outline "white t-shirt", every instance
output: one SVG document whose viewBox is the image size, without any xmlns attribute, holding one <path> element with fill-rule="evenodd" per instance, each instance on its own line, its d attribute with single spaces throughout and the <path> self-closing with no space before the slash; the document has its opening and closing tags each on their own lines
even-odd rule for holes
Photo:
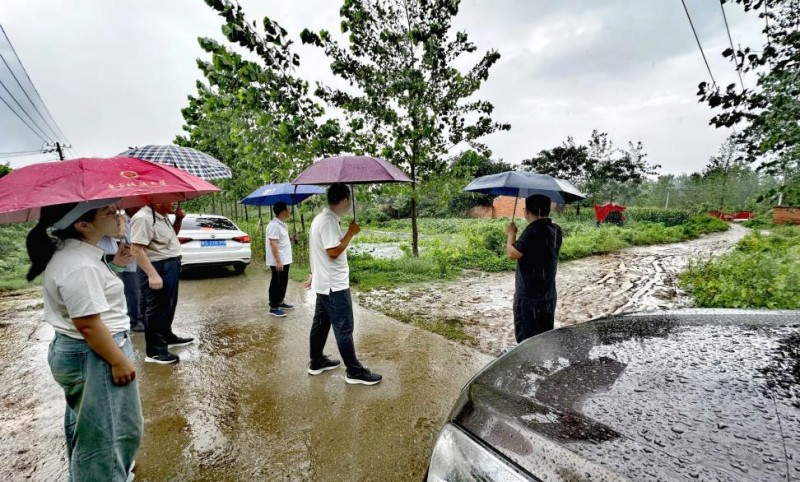
<svg viewBox="0 0 800 482">
<path fill-rule="evenodd" d="M 44 272 L 43 283 L 44 312 L 45 320 L 53 326 L 56 332 L 78 339 L 84 338 L 72 322 L 72 318 L 99 314 L 103 323 L 107 326 L 112 335 L 128 330 L 130 324 L 128 315 L 123 283 L 105 264 L 101 259 L 104 253 L 102 249 L 79 240 L 66 240 L 63 247 L 55 252 Z"/>
<path fill-rule="evenodd" d="M 310 227 L 310 261 L 312 276 L 312 288 L 316 293 L 326 295 L 336 291 L 341 291 L 349 288 L 349 269 L 346 250 L 336 259 L 331 259 L 326 250 L 337 247 L 344 236 L 340 226 L 340 219 L 330 208 L 325 208 L 322 213 L 315 217 Z"/>
<path fill-rule="evenodd" d="M 292 263 L 292 248 L 287 225 L 282 221 L 276 217 L 269 222 L 266 229 L 267 240 L 278 240 L 278 251 L 282 264 L 286 265 Z M 276 266 L 276 261 L 271 246 L 271 242 L 268 241 L 266 248 L 266 261 L 268 266 Z"/>
</svg>

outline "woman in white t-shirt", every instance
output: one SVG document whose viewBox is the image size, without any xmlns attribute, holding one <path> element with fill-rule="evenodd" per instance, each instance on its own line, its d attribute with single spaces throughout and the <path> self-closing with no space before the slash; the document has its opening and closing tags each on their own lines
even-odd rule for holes
<svg viewBox="0 0 800 482">
<path fill-rule="evenodd" d="M 143 422 L 131 342 L 128 336 L 129 325 L 123 284 L 117 275 L 133 259 L 129 248 L 123 245 L 111 263 L 103 260 L 103 251 L 95 245 L 103 236 L 119 236 L 124 226 L 115 206 L 106 201 L 74 203 L 41 208 L 40 222 L 28 234 L 26 245 L 32 264 L 26 278 L 31 281 L 43 272 L 44 320 L 52 325 L 56 334 L 49 348 L 48 359 L 52 374 L 64 391 L 66 406 L 64 422 L 70 480 L 80 481 L 87 480 L 125 481 L 133 479 L 132 469 L 143 431 Z"/>
</svg>

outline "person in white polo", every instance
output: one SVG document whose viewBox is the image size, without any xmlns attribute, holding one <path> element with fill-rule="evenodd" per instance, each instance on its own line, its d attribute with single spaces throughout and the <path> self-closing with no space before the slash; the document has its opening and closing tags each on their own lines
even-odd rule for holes
<svg viewBox="0 0 800 482">
<path fill-rule="evenodd" d="M 350 190 L 343 184 L 332 184 L 327 191 L 328 208 L 314 218 L 310 230 L 310 256 L 311 274 L 305 286 L 312 288 L 316 294 L 316 305 L 310 335 L 310 355 L 309 374 L 317 375 L 340 366 L 340 361 L 331 359 L 322 353 L 331 328 L 333 329 L 339 352 L 347 368 L 345 380 L 350 384 L 374 385 L 380 382 L 382 377 L 361 365 L 356 355 L 353 338 L 354 320 L 349 283 L 349 270 L 346 251 L 352 238 L 361 231 L 357 223 L 352 221 L 347 232 L 343 233 L 340 226 L 340 217 L 348 212 L 352 205 Z"/>
<path fill-rule="evenodd" d="M 286 317 L 285 310 L 295 308 L 284 301 L 288 284 L 288 275 L 292 260 L 292 249 L 290 236 L 285 222 L 291 214 L 291 210 L 285 202 L 278 202 L 273 205 L 274 217 L 267 226 L 266 230 L 267 238 L 269 243 L 266 250 L 266 261 L 272 273 L 269 289 L 269 314 L 278 317 Z"/>
</svg>

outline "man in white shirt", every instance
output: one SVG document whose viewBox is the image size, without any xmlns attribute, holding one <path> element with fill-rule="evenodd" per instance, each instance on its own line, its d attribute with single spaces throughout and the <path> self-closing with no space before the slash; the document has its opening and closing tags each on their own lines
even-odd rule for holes
<svg viewBox="0 0 800 482">
<path fill-rule="evenodd" d="M 278 317 L 283 317 L 287 316 L 284 310 L 295 308 L 284 301 L 288 283 L 288 275 L 292 260 L 292 248 L 288 228 L 285 222 L 291 214 L 291 210 L 285 202 L 278 202 L 273 205 L 274 217 L 267 226 L 266 233 L 269 244 L 266 250 L 266 261 L 272 274 L 269 290 L 269 314 Z"/>
<path fill-rule="evenodd" d="M 346 249 L 354 236 L 360 232 L 360 226 L 352 221 L 346 234 L 341 232 L 340 217 L 348 212 L 352 205 L 351 193 L 345 184 L 332 184 L 327 191 L 328 207 L 312 221 L 310 232 L 310 255 L 311 275 L 306 285 L 316 292 L 316 307 L 310 334 L 310 355 L 309 374 L 316 375 L 338 367 L 341 362 L 329 358 L 322 353 L 332 326 L 339 351 L 347 368 L 345 381 L 350 384 L 375 385 L 381 381 L 381 375 L 373 373 L 362 365 L 357 359 L 353 337 L 354 319 L 349 284 L 349 267 L 347 261 Z"/>
</svg>

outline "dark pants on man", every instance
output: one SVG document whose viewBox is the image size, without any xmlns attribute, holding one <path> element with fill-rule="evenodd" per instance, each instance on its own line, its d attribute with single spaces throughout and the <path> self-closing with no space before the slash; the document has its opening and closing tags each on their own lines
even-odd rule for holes
<svg viewBox="0 0 800 482">
<path fill-rule="evenodd" d="M 356 356 L 353 338 L 354 321 L 350 289 L 340 291 L 332 292 L 328 295 L 317 294 L 315 312 L 310 334 L 310 355 L 312 363 L 322 361 L 324 357 L 323 350 L 329 334 L 330 329 L 332 326 L 340 355 L 349 373 L 356 372 L 363 368 Z"/>
<path fill-rule="evenodd" d="M 290 264 L 283 265 L 283 270 L 279 272 L 275 266 L 270 266 L 272 276 L 271 279 L 269 289 L 269 305 L 270 309 L 277 309 L 284 300 L 288 285 Z"/>
<path fill-rule="evenodd" d="M 124 292 L 126 300 L 128 313 L 130 320 L 131 328 L 139 324 L 143 324 L 140 314 L 139 305 L 140 307 L 140 281 L 137 276 L 136 272 L 126 271 L 120 274 L 124 285 Z"/>
<path fill-rule="evenodd" d="M 159 356 L 168 354 L 168 344 L 174 342 L 177 337 L 172 331 L 172 325 L 177 306 L 179 278 L 181 264 L 180 257 L 177 257 L 151 263 L 163 281 L 163 287 L 157 290 L 151 289 L 149 285 L 147 274 L 141 269 L 137 270 L 137 274 L 140 278 L 142 290 L 141 295 L 146 299 L 146 323 L 145 332 L 147 356 Z"/>
<path fill-rule="evenodd" d="M 513 304 L 513 309 L 516 341 L 519 343 L 529 338 L 553 329 L 556 306 L 556 299 L 535 299 L 529 298 L 515 294 Z"/>
</svg>

